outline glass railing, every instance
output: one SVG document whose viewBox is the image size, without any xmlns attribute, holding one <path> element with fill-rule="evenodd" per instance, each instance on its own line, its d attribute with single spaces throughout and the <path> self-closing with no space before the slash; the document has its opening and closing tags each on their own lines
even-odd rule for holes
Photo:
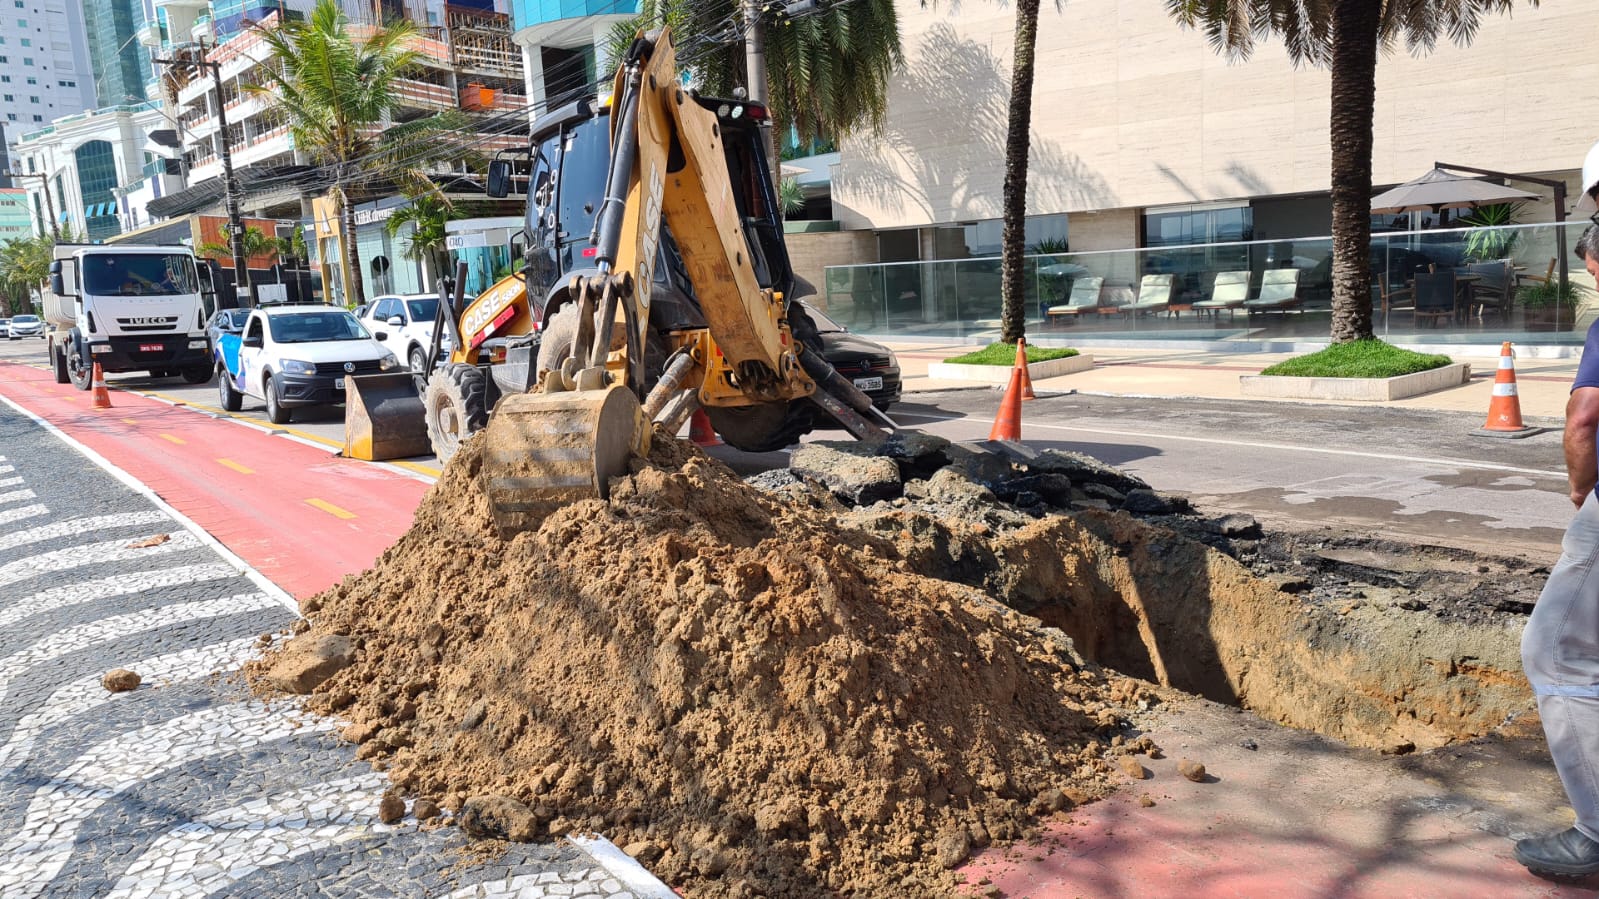
<svg viewBox="0 0 1599 899">
<path fill-rule="evenodd" d="M 1325 340 L 1329 336 L 1332 310 L 1331 239 L 1326 237 L 1027 256 L 1023 269 L 1028 335 L 1069 341 L 1077 337 L 1193 340 Z M 1410 343 L 1582 343 L 1583 331 L 1599 314 L 1599 292 L 1571 248 L 1587 221 L 1563 224 L 1374 234 L 1371 248 L 1373 329 L 1378 336 Z M 857 331 L 890 336 L 977 339 L 998 338 L 1002 307 L 999 257 L 827 267 L 821 293 L 830 315 Z M 1567 259 L 1564 283 L 1559 258 Z"/>
</svg>

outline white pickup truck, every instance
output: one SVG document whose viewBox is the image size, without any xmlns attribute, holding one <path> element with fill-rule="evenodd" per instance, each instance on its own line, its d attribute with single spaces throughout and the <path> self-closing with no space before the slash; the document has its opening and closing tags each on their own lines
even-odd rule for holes
<svg viewBox="0 0 1599 899">
<path fill-rule="evenodd" d="M 240 334 L 223 334 L 217 366 L 220 405 L 227 411 L 239 411 L 245 395 L 265 402 L 268 419 L 275 424 L 289 423 L 294 407 L 344 403 L 346 376 L 396 371 L 400 363 L 378 338 L 374 338 L 351 313 L 340 307 L 317 305 L 289 305 L 253 309 Z"/>
</svg>

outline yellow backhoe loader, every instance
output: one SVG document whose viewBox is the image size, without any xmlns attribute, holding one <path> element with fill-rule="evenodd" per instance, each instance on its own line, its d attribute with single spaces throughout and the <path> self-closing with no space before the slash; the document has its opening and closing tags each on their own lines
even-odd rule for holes
<svg viewBox="0 0 1599 899">
<path fill-rule="evenodd" d="M 647 454 L 653 422 L 673 432 L 701 406 L 727 444 L 753 451 L 779 449 L 830 418 L 861 440 L 881 440 L 894 425 L 821 357 L 819 338 L 801 306 L 786 299 L 793 284 L 764 149 L 764 108 L 749 102 L 700 98 L 681 85 L 668 32 L 637 37 L 619 69 L 609 106 L 581 101 L 551 112 L 534 125 L 531 144 L 521 159 L 497 159 L 490 169 L 489 194 L 504 197 L 513 181 L 524 180 L 529 198 L 524 268 L 485 291 L 452 322 L 450 363 L 432 372 L 423 398 L 435 453 L 447 459 L 461 439 L 487 424 L 481 478 L 499 528 L 507 536 L 534 526 L 552 509 L 575 499 L 607 495 L 609 479 L 626 472 L 629 456 Z"/>
</svg>

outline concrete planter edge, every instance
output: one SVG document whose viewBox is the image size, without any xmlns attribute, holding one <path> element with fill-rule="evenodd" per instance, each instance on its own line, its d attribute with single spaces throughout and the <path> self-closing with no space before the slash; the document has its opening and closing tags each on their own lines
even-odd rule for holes
<svg viewBox="0 0 1599 899">
<path fill-rule="evenodd" d="M 1000 384 L 1008 383 L 1013 366 L 934 363 L 928 366 L 928 378 L 944 380 L 964 380 Z M 1080 354 L 1079 355 L 1028 364 L 1028 376 L 1035 381 L 1092 369 L 1094 362 L 1092 355 Z"/>
<path fill-rule="evenodd" d="M 1326 378 L 1249 375 L 1240 376 L 1241 393 L 1247 397 L 1361 401 L 1368 402 L 1384 402 L 1421 395 L 1462 385 L 1470 380 L 1470 363 L 1453 363 L 1436 369 L 1384 379 L 1374 378 Z"/>
</svg>

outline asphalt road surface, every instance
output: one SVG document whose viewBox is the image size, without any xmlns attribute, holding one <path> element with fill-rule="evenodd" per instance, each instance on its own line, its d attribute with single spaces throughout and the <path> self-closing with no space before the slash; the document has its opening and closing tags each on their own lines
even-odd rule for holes
<svg viewBox="0 0 1599 899">
<path fill-rule="evenodd" d="M 1528 421 L 1550 430 L 1521 440 L 1472 437 L 1482 416 L 1377 406 L 1339 406 L 1275 402 L 1066 394 L 1042 395 L 1024 406 L 1023 438 L 1034 445 L 1084 452 L 1137 474 L 1158 489 L 1186 494 L 1203 510 L 1248 512 L 1270 522 L 1297 527 L 1331 527 L 1407 539 L 1522 554 L 1552 560 L 1572 511 L 1567 497 L 1558 421 Z M 1000 397 L 994 389 L 975 389 L 911 394 L 891 412 L 898 422 L 958 440 L 981 440 L 987 436 Z M 112 374 L 109 383 L 202 407 L 216 407 L 216 384 L 188 385 L 179 380 Z M 335 444 L 344 441 L 342 407 L 297 410 L 290 431 Z M 786 454 L 744 454 L 723 448 L 714 454 L 746 473 L 786 464 Z M 44 365 L 44 341 L 0 341 L 0 357 Z M 238 417 L 269 427 L 261 404 L 248 400 Z M 806 439 L 846 439 L 842 432 L 825 430 Z M 436 468 L 436 460 L 424 456 L 410 461 Z"/>
</svg>

